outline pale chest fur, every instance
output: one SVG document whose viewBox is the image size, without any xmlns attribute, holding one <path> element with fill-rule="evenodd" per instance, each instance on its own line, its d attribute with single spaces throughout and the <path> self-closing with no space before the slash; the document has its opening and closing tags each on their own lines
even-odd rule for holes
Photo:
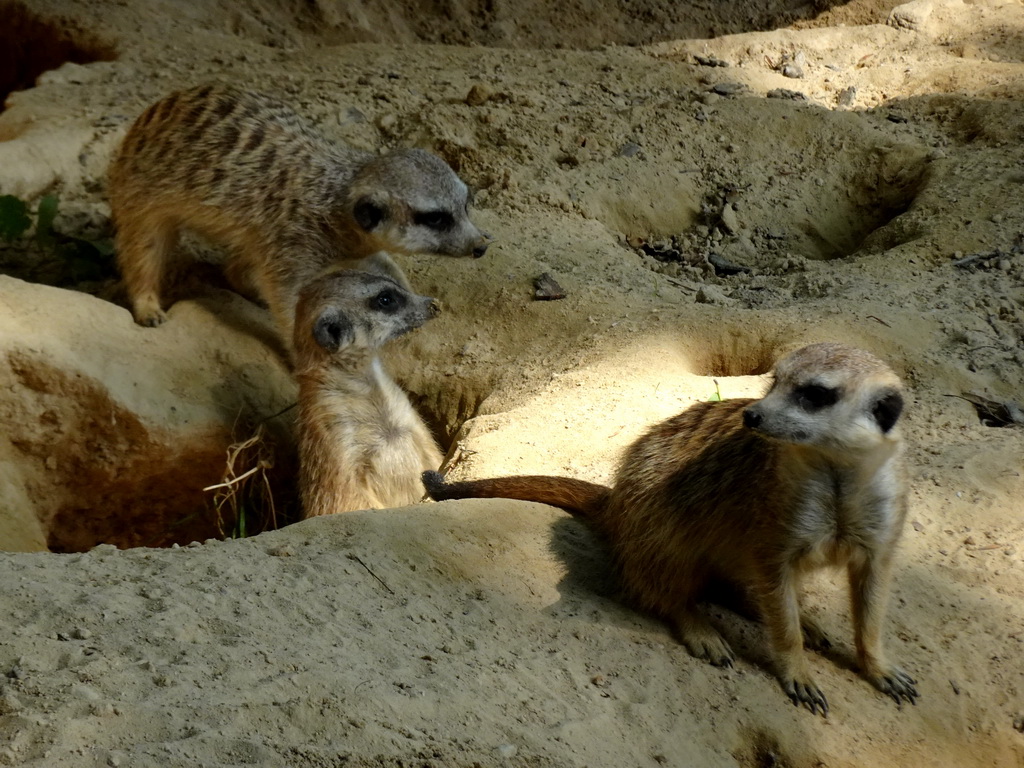
<svg viewBox="0 0 1024 768">
<path fill-rule="evenodd" d="M 838 465 L 827 462 L 791 462 L 781 473 L 782 484 L 791 488 L 790 523 L 791 553 L 801 568 L 812 568 L 825 565 L 841 565 L 864 557 L 880 548 L 887 548 L 901 533 L 905 511 L 905 492 L 898 451 L 877 461 L 863 464 Z"/>
<path fill-rule="evenodd" d="M 423 495 L 419 479 L 421 472 L 440 466 L 441 456 L 432 437 L 402 391 L 374 360 L 359 376 L 344 376 L 339 382 L 321 384 L 304 397 L 302 450 L 306 483 L 316 487 L 306 489 L 308 497 L 319 497 L 321 505 L 329 505 L 333 511 L 396 506 L 417 502 Z"/>
</svg>

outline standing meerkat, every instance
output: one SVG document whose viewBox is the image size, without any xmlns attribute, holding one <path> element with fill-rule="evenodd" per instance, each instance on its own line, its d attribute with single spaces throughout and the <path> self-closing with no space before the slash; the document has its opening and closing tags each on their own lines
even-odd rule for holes
<svg viewBox="0 0 1024 768">
<path fill-rule="evenodd" d="M 129 129 L 110 169 L 110 194 L 119 263 L 137 324 L 155 326 L 167 320 L 161 305 L 162 281 L 169 268 L 179 229 L 188 228 L 227 248 L 224 270 L 230 283 L 247 296 L 254 293 L 268 304 L 284 338 L 290 342 L 298 291 L 314 276 L 337 262 L 388 275 L 408 289 L 407 280 L 385 251 L 481 257 L 490 239 L 468 217 L 468 188 L 441 158 L 420 149 L 401 149 L 380 155 L 330 142 L 283 103 L 267 95 L 223 85 L 205 85 L 171 94 L 147 108 Z"/>
<path fill-rule="evenodd" d="M 691 654 L 717 665 L 732 665 L 733 651 L 696 606 L 705 584 L 720 579 L 739 587 L 761 615 L 767 628 L 778 679 L 793 702 L 827 715 L 828 701 L 811 676 L 803 645 L 827 646 L 825 635 L 800 609 L 799 586 L 804 573 L 824 565 L 847 566 L 857 655 L 862 673 L 877 688 L 897 701 L 916 701 L 915 681 L 883 655 L 882 631 L 893 558 L 906 513 L 906 488 L 901 464 L 902 442 L 897 423 L 904 405 L 900 380 L 884 363 L 865 351 L 834 343 L 817 343 L 800 349 L 776 363 L 772 387 L 763 398 L 700 403 L 650 429 L 627 449 L 611 488 L 572 479 L 531 476 L 449 483 L 437 472 L 424 473 L 424 482 L 432 498 L 502 497 L 548 503 L 583 517 L 607 542 L 627 596 L 641 607 L 667 620 Z"/>
<path fill-rule="evenodd" d="M 387 376 L 376 353 L 384 343 L 424 324 L 437 310 L 433 299 L 413 294 L 388 277 L 343 269 L 326 275 L 305 286 L 298 299 L 294 343 L 299 394 L 299 426 L 300 486 L 304 518 L 360 509 L 393 507 L 414 503 L 424 497 L 419 477 L 424 470 L 438 468 L 443 458 L 433 438 L 401 389 Z"/>
</svg>

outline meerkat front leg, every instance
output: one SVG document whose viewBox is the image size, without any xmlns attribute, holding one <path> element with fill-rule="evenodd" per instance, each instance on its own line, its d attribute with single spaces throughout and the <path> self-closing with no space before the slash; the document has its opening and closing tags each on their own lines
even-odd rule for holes
<svg viewBox="0 0 1024 768">
<path fill-rule="evenodd" d="M 674 612 L 670 618 L 671 623 L 679 639 L 693 657 L 709 661 L 714 666 L 726 667 L 732 666 L 735 656 L 729 644 L 699 611 L 695 605 L 691 604 Z"/>
<path fill-rule="evenodd" d="M 121 214 L 116 217 L 117 225 L 116 241 L 117 257 L 135 322 L 140 325 L 154 327 L 166 322 L 167 316 L 161 306 L 161 285 L 165 275 L 170 252 L 174 247 L 177 237 L 177 223 L 171 218 L 160 218 L 158 214 L 147 216 L 138 211 L 127 215 Z"/>
<path fill-rule="evenodd" d="M 828 715 L 828 703 L 824 694 L 813 680 L 809 670 L 803 644 L 804 640 L 798 594 L 798 579 L 790 563 L 783 563 L 775 572 L 764 575 L 758 593 L 762 615 L 770 638 L 780 684 L 795 705 L 803 704 L 813 713 L 820 711 L 823 716 Z"/>
<path fill-rule="evenodd" d="M 891 553 L 879 554 L 868 552 L 865 557 L 851 562 L 848 569 L 857 657 L 865 677 L 879 690 L 892 698 L 900 705 L 904 699 L 914 705 L 917 696 L 916 681 L 900 668 L 886 661 L 883 650 L 882 635 L 887 599 L 888 586 L 893 564 Z"/>
</svg>

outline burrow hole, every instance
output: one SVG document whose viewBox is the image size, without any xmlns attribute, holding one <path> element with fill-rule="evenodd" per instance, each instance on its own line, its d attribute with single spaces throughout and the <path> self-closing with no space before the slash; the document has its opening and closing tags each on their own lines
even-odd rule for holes
<svg viewBox="0 0 1024 768">
<path fill-rule="evenodd" d="M 40 74 L 58 67 L 67 62 L 86 64 L 98 61 L 111 61 L 117 57 L 113 46 L 64 18 L 46 18 L 31 10 L 22 3 L 0 0 L 0 95 L 0 112 L 10 92 L 31 88 Z"/>
</svg>

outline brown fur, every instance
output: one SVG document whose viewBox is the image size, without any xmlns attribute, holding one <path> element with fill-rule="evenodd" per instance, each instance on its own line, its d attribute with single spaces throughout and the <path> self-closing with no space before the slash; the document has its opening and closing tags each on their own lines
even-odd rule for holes
<svg viewBox="0 0 1024 768">
<path fill-rule="evenodd" d="M 284 338 L 290 342 L 297 292 L 316 275 L 330 265 L 354 266 L 387 275 L 409 289 L 403 273 L 383 251 L 436 253 L 454 256 L 482 256 L 488 239 L 467 217 L 468 188 L 440 158 L 419 149 L 397 150 L 380 156 L 328 141 L 288 107 L 269 96 L 222 85 L 208 85 L 170 94 L 145 110 L 128 131 L 110 170 L 110 197 L 117 233 L 118 259 L 137 323 L 156 326 L 167 319 L 161 306 L 161 291 L 180 228 L 191 229 L 228 249 L 224 267 L 228 279 L 243 295 L 256 295 L 270 306 Z"/>
<path fill-rule="evenodd" d="M 550 503 L 582 516 L 607 540 L 627 595 L 638 605 L 668 620 L 690 652 L 717 665 L 732 664 L 733 652 L 696 606 L 703 588 L 711 580 L 723 579 L 742 588 L 766 623 L 780 682 L 793 701 L 827 714 L 827 701 L 811 677 L 803 646 L 826 644 L 823 632 L 799 611 L 799 582 L 804 573 L 822 565 L 845 565 L 849 575 L 857 656 L 866 679 L 898 702 L 917 698 L 914 680 L 883 656 L 882 630 L 893 556 L 906 511 L 906 493 L 901 463 L 902 443 L 896 423 L 902 409 L 901 382 L 886 365 L 866 352 L 836 344 L 815 344 L 801 349 L 776 364 L 773 387 L 762 400 L 738 399 L 697 404 L 651 429 L 628 448 L 611 488 L 566 478 L 514 477 L 446 484 L 438 473 L 426 473 L 423 480 L 432 498 L 503 497 Z M 837 402 L 823 404 L 832 391 Z"/>
<path fill-rule="evenodd" d="M 386 342 L 425 323 L 437 310 L 432 299 L 412 294 L 387 277 L 347 270 L 331 273 L 305 287 L 299 298 L 295 328 L 296 374 L 299 385 L 300 486 L 304 518 L 359 509 L 395 507 L 417 502 L 423 494 L 419 479 L 422 471 L 439 467 L 442 457 L 432 437 L 402 390 L 388 376 L 377 357 L 377 350 Z"/>
</svg>

